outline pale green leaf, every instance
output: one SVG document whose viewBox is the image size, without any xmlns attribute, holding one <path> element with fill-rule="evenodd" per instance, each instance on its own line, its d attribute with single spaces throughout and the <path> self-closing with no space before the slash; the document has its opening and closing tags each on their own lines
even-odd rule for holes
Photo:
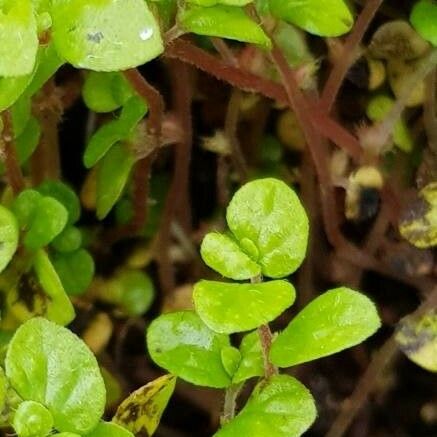
<svg viewBox="0 0 437 437">
<path fill-rule="evenodd" d="M 201 254 L 202 258 L 207 265 L 224 276 L 236 280 L 241 280 L 253 278 L 261 274 L 261 267 L 255 262 L 241 249 L 236 241 L 227 235 L 216 233 L 208 233 L 202 241 L 201 250 Z"/>
<path fill-rule="evenodd" d="M 49 410 L 39 403 L 32 401 L 23 401 L 18 407 L 13 418 L 13 426 L 15 431 L 19 437 L 32 437 L 47 436 L 51 431 L 53 427 L 53 418 Z"/>
<path fill-rule="evenodd" d="M 103 412 L 105 404 L 105 388 L 96 359 L 85 343 L 70 331 L 42 318 L 33 318 L 19 327 L 10 343 L 5 361 L 6 373 L 11 385 L 24 400 L 32 400 L 46 406 L 54 418 L 54 426 L 59 431 L 71 432 L 81 434 L 86 434 L 96 427 Z"/>
<path fill-rule="evenodd" d="M 360 343 L 376 332 L 380 325 L 380 320 L 376 308 L 372 301 L 362 294 L 347 288 L 343 287 L 325 292 L 309 303 L 290 323 L 285 330 L 281 332 L 273 342 L 270 352 L 270 358 L 272 363 L 280 367 L 288 367 L 330 355 Z"/>
<path fill-rule="evenodd" d="M 53 26 L 53 39 L 59 54 L 76 67 L 99 71 L 115 71 L 129 69 L 143 64 L 160 55 L 163 50 L 163 43 L 161 38 L 159 26 L 144 0 L 53 0 L 52 10 Z"/>
<path fill-rule="evenodd" d="M 296 25 L 310 33 L 321 36 L 332 37 L 341 35 L 347 33 L 351 28 L 353 24 L 353 17 L 349 9 L 344 0 L 270 0 L 270 10 L 274 16 Z"/>
<path fill-rule="evenodd" d="M 130 394 L 119 406 L 113 419 L 114 422 L 123 426 L 136 435 L 143 435 L 152 436 L 158 427 L 162 415 L 174 391 L 176 382 L 176 377 L 172 375 L 165 375 L 154 380 Z"/>
<path fill-rule="evenodd" d="M 100 422 L 95 429 L 94 429 L 83 437 L 135 437 L 130 431 L 119 425 L 115 423 L 109 422 Z"/>
<path fill-rule="evenodd" d="M 182 311 L 162 315 L 153 321 L 147 331 L 147 346 L 152 359 L 160 366 L 187 381 L 197 385 L 220 388 L 228 387 L 232 381 L 223 366 L 221 359 L 221 352 L 223 348 L 230 345 L 228 336 L 214 332 L 205 325 L 196 313 L 192 311 Z"/>
<path fill-rule="evenodd" d="M 261 381 L 254 390 L 247 403 L 239 414 L 213 436 L 218 437 L 233 437 L 240 436 L 263 437 L 267 436 L 282 437 L 299 437 L 309 428 L 316 418 L 316 409 L 314 400 L 309 391 L 297 380 L 287 375 L 277 375 L 272 377 L 267 381 Z"/>
<path fill-rule="evenodd" d="M 260 376 L 264 375 L 264 362 L 259 334 L 257 330 L 244 336 L 239 349 L 241 357 L 237 370 L 233 375 L 233 383 L 236 384 L 256 376 Z"/>
<path fill-rule="evenodd" d="M 18 223 L 14 215 L 6 208 L 0 205 L 0 272 L 2 272 L 10 262 L 14 255 L 18 246 L 19 236 L 19 230 Z"/>
<path fill-rule="evenodd" d="M 217 6 L 207 7 L 194 6 L 181 11 L 178 17 L 179 25 L 187 31 L 201 35 L 220 37 L 245 42 L 257 44 L 269 49 L 272 46 L 270 40 L 261 27 L 246 14 L 242 8 L 234 6 L 216 5 Z"/>
<path fill-rule="evenodd" d="M 195 284 L 193 292 L 193 298 L 196 311 L 205 323 L 212 329 L 217 332 L 229 334 L 237 332 L 252 330 L 275 319 L 295 301 L 295 289 L 289 282 L 280 280 L 261 283 L 247 284 L 238 284 L 203 280 Z"/>
<path fill-rule="evenodd" d="M 240 353 L 238 349 L 232 346 L 227 346 L 222 349 L 221 354 L 222 363 L 225 369 L 232 378 L 237 369 L 241 359 Z"/>
<path fill-rule="evenodd" d="M 272 178 L 254 180 L 246 184 L 236 192 L 227 209 L 227 221 L 230 229 L 236 238 L 240 246 L 257 262 L 261 265 L 263 275 L 274 278 L 284 277 L 295 271 L 304 260 L 308 241 L 309 227 L 307 215 L 296 193 L 283 182 Z M 254 247 L 259 255 L 257 260 L 253 258 Z"/>
</svg>

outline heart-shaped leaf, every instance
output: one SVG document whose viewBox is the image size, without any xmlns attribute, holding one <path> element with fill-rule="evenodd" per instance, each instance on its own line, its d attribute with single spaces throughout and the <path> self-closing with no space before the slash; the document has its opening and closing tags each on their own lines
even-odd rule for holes
<svg viewBox="0 0 437 437">
<path fill-rule="evenodd" d="M 105 404 L 105 388 L 96 359 L 85 343 L 70 331 L 42 318 L 33 318 L 19 327 L 10 342 L 5 361 L 6 373 L 11 385 L 17 392 L 22 399 L 38 402 L 48 408 L 54 419 L 54 427 L 60 431 L 77 433 L 83 435 L 94 429 L 103 413 Z"/>
<path fill-rule="evenodd" d="M 242 8 L 234 6 L 220 5 L 209 7 L 194 6 L 184 10 L 179 13 L 178 20 L 181 27 L 186 30 L 200 35 L 215 36 L 245 42 L 257 44 L 267 48 L 271 48 L 271 42 L 260 26 L 247 15 Z"/>
<path fill-rule="evenodd" d="M 344 0 L 270 0 L 270 9 L 273 15 L 288 22 L 294 24 L 312 34 L 329 37 L 339 36 L 349 31 L 353 24 L 353 17 Z"/>
<path fill-rule="evenodd" d="M 240 280 L 249 279 L 261 275 L 261 267 L 248 256 L 230 236 L 218 233 L 209 233 L 203 239 L 201 247 L 201 255 L 206 264 L 224 276 L 236 280 Z"/>
<path fill-rule="evenodd" d="M 125 427 L 136 435 L 143 435 L 152 436 L 159 424 L 162 415 L 174 390 L 176 382 L 175 376 L 171 375 L 165 375 L 154 380 L 130 394 L 119 406 L 113 419 L 114 422 Z"/>
<path fill-rule="evenodd" d="M 70 1 L 54 0 L 52 5 L 53 31 L 53 40 L 60 55 L 77 68 L 85 68 L 97 71 L 115 71 L 124 70 L 144 64 L 161 54 L 163 50 L 163 45 L 158 24 L 149 9 L 146 2 L 142 0 L 74 0 Z"/>
<path fill-rule="evenodd" d="M 193 296 L 196 311 L 205 323 L 216 332 L 230 334 L 254 329 L 273 320 L 294 302 L 295 296 L 295 289 L 289 282 L 280 280 L 253 284 L 236 284 L 203 280 L 194 285 Z"/>
<path fill-rule="evenodd" d="M 290 323 L 285 330 L 281 332 L 273 342 L 270 352 L 270 358 L 273 364 L 282 367 L 288 367 L 330 355 L 360 343 L 376 332 L 380 325 L 380 320 L 376 308 L 372 301 L 362 294 L 347 288 L 341 287 L 326 292 L 309 303 Z"/>
<path fill-rule="evenodd" d="M 191 311 L 182 311 L 162 315 L 153 321 L 147 331 L 147 346 L 152 359 L 160 366 L 187 381 L 197 385 L 220 388 L 228 387 L 232 381 L 223 366 L 221 358 L 221 349 L 230 345 L 228 336 L 214 332 L 204 324 L 197 314 Z"/>
<path fill-rule="evenodd" d="M 14 215 L 6 208 L 0 205 L 0 273 L 4 270 L 11 260 L 15 253 L 18 246 L 19 232 L 18 223 Z"/>
<path fill-rule="evenodd" d="M 274 278 L 284 277 L 292 273 L 300 266 L 305 256 L 308 239 L 309 228 L 307 215 L 297 195 L 282 181 L 271 178 L 254 180 L 246 184 L 235 193 L 227 209 L 227 221 L 230 229 L 245 252 L 251 255 L 258 253 L 257 262 L 261 265 L 263 275 Z"/>
<path fill-rule="evenodd" d="M 261 381 L 254 390 L 246 405 L 237 416 L 213 436 L 218 437 L 254 436 L 297 437 L 302 435 L 314 421 L 316 417 L 315 403 L 309 391 L 297 380 L 287 375 L 275 375 L 267 381 Z"/>
</svg>

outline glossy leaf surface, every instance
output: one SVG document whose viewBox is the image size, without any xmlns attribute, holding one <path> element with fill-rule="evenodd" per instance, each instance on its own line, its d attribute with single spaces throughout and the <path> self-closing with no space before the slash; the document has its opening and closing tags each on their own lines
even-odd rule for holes
<svg viewBox="0 0 437 437">
<path fill-rule="evenodd" d="M 266 382 L 262 381 L 257 386 L 243 409 L 235 418 L 216 433 L 215 437 L 251 436 L 256 437 L 266 436 L 285 437 L 297 437 L 303 434 L 316 419 L 316 410 L 314 400 L 308 390 L 298 380 L 286 375 L 275 375 Z"/>
<path fill-rule="evenodd" d="M 193 297 L 196 311 L 205 323 L 216 332 L 230 334 L 254 329 L 273 320 L 294 302 L 295 296 L 295 289 L 289 282 L 280 280 L 254 284 L 237 284 L 203 280 L 194 285 Z"/>
<path fill-rule="evenodd" d="M 96 359 L 92 353 L 80 339 L 67 329 L 41 318 L 35 318 L 26 322 L 18 328 L 9 346 L 5 362 L 6 368 L 6 373 L 11 385 L 23 399 L 38 402 L 47 407 L 53 416 L 55 429 L 61 431 L 85 434 L 95 428 L 103 412 L 105 401 L 105 388 Z"/>
<path fill-rule="evenodd" d="M 14 215 L 10 210 L 0 205 L 0 272 L 2 272 L 10 262 L 14 255 L 18 246 L 19 232 L 18 223 Z"/>
<path fill-rule="evenodd" d="M 114 422 L 123 426 L 136 435 L 143 435 L 152 436 L 159 424 L 162 415 L 174 390 L 176 382 L 176 377 L 172 375 L 165 375 L 154 380 L 130 394 L 119 406 L 113 419 Z"/>
<path fill-rule="evenodd" d="M 149 9 L 146 2 L 142 0 L 54 0 L 52 5 L 53 31 L 53 40 L 60 55 L 77 68 L 85 68 L 97 71 L 114 71 L 123 70 L 141 65 L 158 56 L 163 50 L 163 45 L 158 24 Z"/>
<path fill-rule="evenodd" d="M 308 219 L 305 211 L 297 195 L 282 181 L 271 178 L 254 180 L 246 184 L 236 192 L 227 209 L 227 221 L 230 229 L 238 241 L 240 246 L 246 248 L 246 253 L 258 253 L 257 262 L 261 265 L 263 275 L 274 278 L 284 277 L 295 271 L 300 265 L 305 257 L 309 230 Z"/>
<path fill-rule="evenodd" d="M 13 422 L 13 426 L 15 431 L 19 437 L 47 436 L 51 431 L 53 427 L 53 418 L 50 412 L 40 403 L 32 401 L 24 401 L 19 405 L 17 410 L 14 415 Z"/>
<path fill-rule="evenodd" d="M 233 383 L 236 384 L 252 377 L 264 375 L 264 364 L 261 345 L 258 331 L 254 331 L 244 336 L 239 348 L 241 359 L 237 369 L 233 376 Z"/>
<path fill-rule="evenodd" d="M 288 367 L 333 354 L 362 342 L 368 337 L 376 332 L 380 325 L 380 320 L 374 304 L 364 295 L 347 288 L 342 287 L 325 292 L 309 303 L 290 323 L 285 330 L 281 332 L 273 342 L 270 353 L 272 363 L 281 367 Z"/>
<path fill-rule="evenodd" d="M 201 254 L 202 258 L 207 265 L 221 274 L 222 276 L 236 280 L 241 280 L 253 278 L 261 274 L 261 267 L 248 256 L 239 246 L 237 242 L 227 235 L 218 233 L 209 233 L 203 239 L 201 247 Z"/>
<path fill-rule="evenodd" d="M 209 7 L 200 7 L 194 6 L 183 11 L 179 15 L 179 22 L 182 28 L 186 30 L 200 35 L 215 36 L 245 42 L 257 44 L 267 48 L 271 48 L 271 42 L 260 26 L 247 15 L 242 8 L 233 6 L 219 5 Z"/>
<path fill-rule="evenodd" d="M 353 17 L 344 0 L 270 0 L 270 9 L 273 15 L 279 18 L 296 25 L 310 33 L 321 36 L 332 37 L 341 35 L 349 31 L 353 24 Z"/>
<path fill-rule="evenodd" d="M 205 325 L 196 313 L 189 311 L 182 311 L 162 315 L 153 321 L 147 330 L 147 346 L 152 359 L 160 366 L 172 373 L 191 383 L 203 386 L 222 388 L 230 385 L 230 378 L 223 366 L 221 359 L 221 349 L 230 345 L 228 336 L 214 332 Z"/>
</svg>

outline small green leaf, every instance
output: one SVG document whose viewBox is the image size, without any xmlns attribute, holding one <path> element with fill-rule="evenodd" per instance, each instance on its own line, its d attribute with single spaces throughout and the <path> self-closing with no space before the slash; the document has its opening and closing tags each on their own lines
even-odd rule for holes
<svg viewBox="0 0 437 437">
<path fill-rule="evenodd" d="M 0 76 L 6 77 L 27 75 L 32 73 L 35 64 L 38 46 L 37 27 L 33 7 L 31 0 L 2 0 L 0 7 L 0 33 L 1 37 L 0 54 Z"/>
<path fill-rule="evenodd" d="M 68 295 L 79 295 L 85 292 L 91 283 L 95 270 L 94 261 L 91 255 L 85 249 L 80 249 L 73 252 L 65 253 L 60 253 L 53 255 L 52 259 L 53 265 L 62 283 L 63 287 Z"/>
<path fill-rule="evenodd" d="M 178 17 L 179 25 L 186 31 L 201 35 L 220 37 L 245 42 L 257 44 L 266 48 L 270 48 L 271 44 L 270 40 L 259 25 L 255 22 L 246 14 L 242 8 L 234 6 L 218 5 L 211 7 L 202 7 L 194 6 L 180 12 Z"/>
<path fill-rule="evenodd" d="M 134 157 L 123 144 L 116 144 L 111 148 L 102 161 L 98 169 L 97 182 L 97 217 L 102 220 L 110 211 L 115 204 L 119 199 L 127 183 L 131 170 L 134 165 L 135 161 Z"/>
<path fill-rule="evenodd" d="M 308 304 L 290 323 L 285 330 L 281 332 L 273 342 L 270 353 L 272 363 L 281 367 L 288 367 L 330 355 L 360 343 L 376 332 L 380 325 L 380 320 L 374 304 L 365 295 L 344 287 L 340 287 L 324 293 Z"/>
<path fill-rule="evenodd" d="M 308 239 L 309 228 L 307 215 L 299 199 L 293 190 L 288 187 L 284 182 L 271 178 L 254 180 L 246 184 L 236 192 L 227 209 L 227 221 L 230 229 L 239 243 L 246 239 L 256 247 L 259 254 L 258 262 L 262 267 L 263 275 L 274 278 L 284 277 L 295 271 L 303 261 L 306 251 Z"/>
<path fill-rule="evenodd" d="M 143 99 L 133 95 L 124 105 L 119 118 L 107 123 L 95 132 L 86 148 L 84 156 L 84 163 L 87 168 L 94 166 L 110 149 L 117 142 L 127 139 L 133 130 L 146 113 L 148 108 Z"/>
<path fill-rule="evenodd" d="M 12 204 L 12 210 L 16 217 L 21 228 L 23 229 L 29 227 L 31 221 L 34 215 L 36 209 L 39 203 L 43 197 L 38 191 L 30 189 L 26 189 L 21 192 L 14 200 Z"/>
<path fill-rule="evenodd" d="M 46 317 L 50 320 L 62 325 L 65 325 L 69 323 L 74 319 L 75 315 L 74 309 L 70 300 L 66 294 L 60 279 L 48 257 L 44 250 L 40 249 L 37 253 L 34 260 L 34 267 L 37 278 L 42 288 L 49 298 L 48 302 L 46 305 Z"/>
<path fill-rule="evenodd" d="M 158 427 L 162 415 L 174 391 L 176 382 L 176 377 L 172 375 L 165 375 L 154 380 L 130 394 L 119 406 L 113 419 L 114 422 L 123 426 L 136 435 L 152 436 Z"/>
<path fill-rule="evenodd" d="M 48 436 L 53 427 L 53 418 L 49 410 L 39 403 L 32 401 L 24 401 L 19 406 L 13 417 L 13 426 L 15 431 L 19 437 L 33 437 Z"/>
<path fill-rule="evenodd" d="M 430 42 L 435 46 L 437 46 L 437 0 L 421 0 L 416 2 L 413 8 L 411 13 L 410 20 L 412 24 L 416 30 L 422 37 Z"/>
<path fill-rule="evenodd" d="M 92 431 L 83 437 L 135 437 L 130 431 L 119 425 L 115 423 L 109 422 L 100 422 Z"/>
<path fill-rule="evenodd" d="M 289 282 L 280 280 L 253 284 L 237 284 L 202 280 L 194 285 L 193 296 L 196 311 L 205 323 L 216 332 L 230 334 L 254 329 L 275 319 L 295 301 L 295 289 Z"/>
<path fill-rule="evenodd" d="M 96 359 L 84 342 L 67 329 L 39 317 L 26 322 L 18 328 L 10 343 L 5 361 L 6 373 L 11 385 L 24 400 L 32 400 L 41 404 L 48 408 L 54 419 L 54 427 L 59 431 L 66 431 L 81 434 L 85 434 L 94 429 L 103 413 L 105 404 L 105 388 Z"/>
<path fill-rule="evenodd" d="M 53 40 L 60 55 L 77 68 L 85 68 L 97 71 L 116 71 L 129 69 L 143 64 L 160 55 L 163 50 L 163 45 L 158 24 L 149 9 L 146 2 L 142 0 L 76 0 L 70 1 L 54 0 L 52 5 L 53 31 Z"/>
<path fill-rule="evenodd" d="M 63 253 L 73 252 L 79 249 L 82 243 L 82 233 L 77 227 L 73 226 L 68 226 L 52 241 L 51 246 L 57 251 Z"/>
<path fill-rule="evenodd" d="M 270 0 L 270 10 L 274 16 L 296 25 L 310 33 L 321 36 L 330 37 L 339 36 L 348 32 L 351 28 L 353 24 L 353 17 L 344 0 Z"/>
<path fill-rule="evenodd" d="M 115 281 L 117 281 L 121 289 L 120 298 L 120 303 L 123 310 L 132 317 L 143 315 L 150 307 L 155 296 L 155 290 L 150 277 L 140 270 L 129 270 L 127 269 L 122 271 L 116 276 Z"/>
<path fill-rule="evenodd" d="M 262 349 L 258 331 L 254 331 L 244 336 L 239 349 L 241 357 L 237 370 L 233 375 L 233 383 L 237 384 L 250 378 L 264 375 L 264 361 L 262 353 Z"/>
<path fill-rule="evenodd" d="M 40 193 L 46 196 L 49 196 L 55 199 L 59 202 L 65 207 L 68 212 L 68 224 L 70 225 L 74 223 L 79 220 L 81 208 L 79 199 L 75 191 L 66 184 L 60 181 L 52 180 L 46 180 L 36 188 Z"/>
<path fill-rule="evenodd" d="M 57 235 L 61 233 L 67 223 L 68 217 L 68 213 L 62 204 L 52 197 L 42 197 L 33 212 L 24 241 L 24 245 L 31 250 L 36 250 L 50 243 Z"/>
<path fill-rule="evenodd" d="M 226 277 L 236 280 L 241 280 L 253 278 L 261 274 L 261 267 L 248 256 L 230 236 L 218 233 L 208 233 L 202 241 L 201 250 L 201 255 L 205 263 L 210 267 Z"/>
<path fill-rule="evenodd" d="M 433 182 L 424 187 L 419 193 L 419 198 L 417 202 L 409 207 L 400 218 L 399 229 L 401 236 L 413 245 L 421 249 L 433 247 L 437 245 L 437 182 Z"/>
<path fill-rule="evenodd" d="M 258 437 L 263 436 L 286 437 L 299 437 L 309 428 L 316 418 L 316 409 L 314 400 L 309 391 L 297 380 L 287 375 L 275 375 L 267 381 L 262 381 L 257 385 L 245 406 L 237 416 L 214 435 L 216 437 L 225 437 L 248 436 Z"/>
<path fill-rule="evenodd" d="M 20 164 L 24 164 L 31 156 L 39 143 L 41 133 L 41 129 L 39 123 L 35 117 L 31 116 L 28 121 L 24 129 L 21 133 L 16 139 L 15 144 L 17 150 L 17 154 L 18 160 Z"/>
<path fill-rule="evenodd" d="M 2 367 L 0 367 L 0 411 L 3 411 L 7 402 L 8 387 L 9 385 L 7 378 L 4 371 Z M 2 358 L 3 360 L 3 353 L 4 345 L 2 344 L 0 348 L 1 350 Z M 1 340 L 0 344 L 4 342 L 2 341 Z"/>
<path fill-rule="evenodd" d="M 19 236 L 19 230 L 18 223 L 14 215 L 6 208 L 0 205 L 0 272 L 2 272 L 10 262 L 14 255 L 18 246 Z"/>
<path fill-rule="evenodd" d="M 16 102 L 23 93 L 31 81 L 33 76 L 33 73 L 24 76 L 14 77 L 0 77 L 0 111 L 7 109 Z"/>
<path fill-rule="evenodd" d="M 96 112 L 103 113 L 114 111 L 122 106 L 132 95 L 132 91 L 126 80 L 120 72 L 96 72 L 90 71 L 87 76 L 82 90 L 82 94 L 84 101 L 88 108 Z"/>
<path fill-rule="evenodd" d="M 366 111 L 368 117 L 373 121 L 382 121 L 391 109 L 395 102 L 393 99 L 385 95 L 376 95 L 369 102 Z M 411 152 L 414 146 L 412 137 L 408 129 L 407 123 L 401 118 L 398 122 L 395 123 L 393 133 L 393 142 L 402 150 L 407 153 Z"/>
<path fill-rule="evenodd" d="M 435 310 L 427 313 L 419 317 L 408 316 L 401 321 L 397 328 L 396 336 L 396 340 L 399 345 L 401 350 L 407 355 L 409 359 L 418 365 L 432 372 L 437 372 L 437 314 Z"/>
<path fill-rule="evenodd" d="M 187 381 L 197 385 L 219 388 L 223 388 L 229 386 L 231 382 L 228 374 L 224 368 L 221 359 L 221 350 L 225 347 L 230 345 L 228 336 L 211 331 L 193 311 L 182 311 L 162 315 L 153 321 L 147 330 L 147 346 L 152 359 L 160 366 Z"/>
<path fill-rule="evenodd" d="M 234 375 L 238 368 L 241 358 L 240 351 L 236 348 L 232 346 L 227 346 L 222 349 L 221 353 L 221 357 L 223 366 L 231 378 Z"/>
</svg>

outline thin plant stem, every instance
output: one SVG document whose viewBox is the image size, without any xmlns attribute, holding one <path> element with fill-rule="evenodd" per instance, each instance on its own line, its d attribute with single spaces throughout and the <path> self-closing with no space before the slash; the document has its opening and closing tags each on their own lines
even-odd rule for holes
<svg viewBox="0 0 437 437">
<path fill-rule="evenodd" d="M 351 32 L 343 46 L 342 54 L 337 61 L 329 76 L 323 91 L 321 99 L 321 104 L 323 111 L 329 113 L 340 89 L 348 70 L 355 60 L 357 55 L 357 49 L 370 23 L 384 0 L 368 0 L 365 5 L 362 11 L 358 17 Z"/>
<path fill-rule="evenodd" d="M 225 392 L 225 397 L 223 409 L 223 413 L 220 421 L 222 426 L 231 421 L 235 416 L 237 401 L 239 395 L 244 385 L 244 382 L 238 384 L 234 384 L 227 388 Z"/>
<path fill-rule="evenodd" d="M 25 181 L 19 164 L 14 141 L 14 135 L 11 112 L 7 110 L 2 113 L 3 129 L 1 139 L 1 158 L 5 166 L 6 178 L 14 194 L 17 194 L 25 188 Z"/>
</svg>

